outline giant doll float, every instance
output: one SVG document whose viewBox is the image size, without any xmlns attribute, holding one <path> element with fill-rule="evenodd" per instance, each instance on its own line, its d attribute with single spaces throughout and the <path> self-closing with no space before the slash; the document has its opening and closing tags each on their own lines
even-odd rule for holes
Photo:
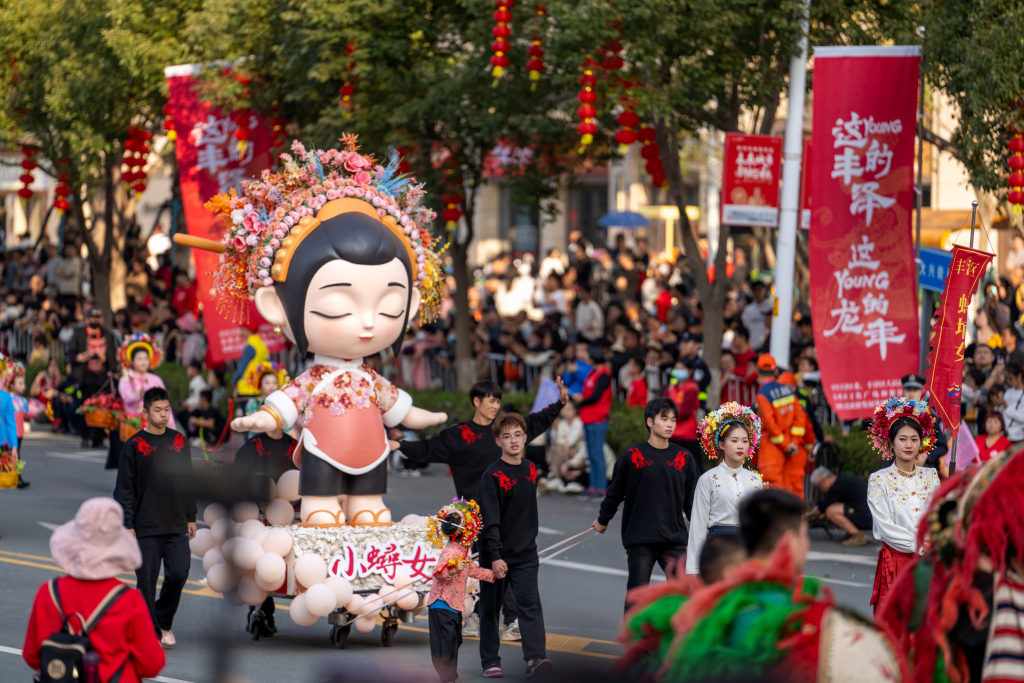
<svg viewBox="0 0 1024 683">
<path fill-rule="evenodd" d="M 242 184 L 243 192 L 217 195 L 205 206 L 223 218 L 227 233 L 221 243 L 176 235 L 177 242 L 221 253 L 215 280 L 221 312 L 240 321 L 254 297 L 258 312 L 297 345 L 300 356 L 313 352 L 314 365 L 267 398 L 258 412 L 232 421 L 233 431 L 263 433 L 302 427 L 292 459 L 300 470 L 282 475 L 267 506 L 236 506 L 231 513 L 212 505 L 205 517 L 211 529 L 193 539 L 193 552 L 203 556 L 210 587 L 235 604 L 259 605 L 269 595 L 293 596 L 290 612 L 294 622 L 307 626 L 328 615 L 334 643 L 341 648 L 352 624 L 363 633 L 374 629 L 374 614 L 385 613 L 383 643 L 389 644 L 400 610 L 405 617 L 420 607 L 438 554 L 428 543 L 424 517 L 394 523 L 381 495 L 386 492 L 388 444 L 385 427 L 421 429 L 445 422 L 448 416 L 414 407 L 410 396 L 390 383 L 362 360 L 389 348 L 397 349 L 411 319 L 435 319 L 440 302 L 442 273 L 426 225 L 435 214 L 421 205 L 422 186 L 397 173 L 397 155 L 385 167 L 360 152 L 354 136 L 345 136 L 342 150 L 308 150 L 294 141 L 279 170 Z M 295 525 L 291 502 L 300 498 L 299 519 Z"/>
</svg>

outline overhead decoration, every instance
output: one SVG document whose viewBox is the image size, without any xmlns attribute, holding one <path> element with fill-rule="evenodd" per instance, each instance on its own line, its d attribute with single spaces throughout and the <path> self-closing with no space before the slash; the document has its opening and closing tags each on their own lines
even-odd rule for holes
<svg viewBox="0 0 1024 683">
<path fill-rule="evenodd" d="M 640 120 L 638 115 L 634 111 L 635 103 L 631 96 L 631 89 L 635 84 L 626 81 L 622 81 L 625 92 L 620 100 L 625 108 L 618 116 L 616 120 L 620 127 L 615 136 L 615 140 L 619 143 L 619 151 L 622 155 L 627 153 L 629 145 L 635 143 L 638 139 L 635 129 L 639 124 Z"/>
<path fill-rule="evenodd" d="M 446 207 L 443 211 L 441 217 L 446 223 L 446 228 L 450 233 L 456 229 L 458 220 L 463 216 L 462 212 L 459 207 L 463 200 L 463 196 L 456 191 L 449 190 L 442 194 L 442 200 Z"/>
<path fill-rule="evenodd" d="M 233 135 L 238 142 L 236 146 L 239 159 L 243 159 L 246 155 L 252 136 L 253 118 L 252 113 L 248 108 L 231 113 L 231 118 L 236 126 Z"/>
<path fill-rule="evenodd" d="M 354 44 L 348 44 L 345 49 L 349 60 L 347 67 L 347 75 L 343 84 L 338 91 L 341 96 L 341 105 L 345 110 L 347 118 L 354 106 L 352 98 L 357 91 L 354 85 L 355 78 L 354 74 L 354 70 L 356 63 L 353 57 L 354 49 Z"/>
<path fill-rule="evenodd" d="M 508 39 L 511 35 L 511 30 L 509 26 L 512 20 L 511 10 L 514 5 L 514 0 L 497 0 L 498 8 L 493 15 L 497 25 L 491 30 L 495 40 L 492 44 L 492 49 L 494 53 L 490 59 L 490 63 L 492 67 L 492 74 L 495 80 L 494 85 L 497 86 L 497 80 L 503 75 L 504 69 L 510 64 L 508 54 L 510 47 Z"/>
<path fill-rule="evenodd" d="M 57 198 L 54 202 L 54 207 L 61 213 L 69 210 L 70 206 L 67 198 L 71 193 L 71 189 L 68 184 L 71 176 L 67 173 L 61 173 L 58 178 L 58 185 L 55 189 L 55 194 Z"/>
<path fill-rule="evenodd" d="M 1008 202 L 1012 205 L 1012 211 L 1014 222 L 1020 225 L 1024 201 L 1024 107 L 1022 107 L 1022 113 L 1018 119 L 1010 124 L 1009 129 L 1013 136 L 1008 142 L 1008 148 L 1011 153 L 1009 164 L 1011 171 L 1009 178 L 1010 191 L 1007 197 Z"/>
<path fill-rule="evenodd" d="M 31 172 L 39 165 L 32 159 L 39 150 L 24 145 L 21 149 L 24 157 L 20 164 L 23 171 L 19 178 L 20 181 L 24 186 L 18 190 L 19 197 L 26 202 L 33 196 L 33 192 L 29 187 L 34 181 L 34 177 Z"/>
<path fill-rule="evenodd" d="M 171 107 L 170 103 L 167 103 L 163 106 L 162 111 L 165 117 L 162 125 L 166 133 L 167 139 L 172 142 L 176 140 L 177 134 L 172 114 L 171 113 Z"/>
<path fill-rule="evenodd" d="M 287 123 L 285 117 L 275 116 L 269 119 L 271 131 L 270 148 L 278 148 L 284 145 L 286 141 L 286 136 L 285 127 Z"/>
<path fill-rule="evenodd" d="M 660 188 L 664 186 L 666 179 L 662 163 L 660 157 L 660 148 L 657 143 L 655 130 L 643 123 L 640 128 L 636 133 L 638 141 L 642 142 L 643 146 L 641 150 L 641 156 L 646 160 L 645 169 L 652 179 L 652 185 L 656 188 Z"/>
<path fill-rule="evenodd" d="M 528 50 L 530 57 L 526 64 L 529 73 L 529 77 L 531 81 L 531 90 L 535 90 L 538 82 L 545 68 L 543 58 L 545 54 L 539 34 L 535 32 L 532 38 L 532 43 Z M 542 22 L 547 12 L 546 6 L 538 2 L 536 6 L 535 19 Z"/>
<path fill-rule="evenodd" d="M 121 163 L 129 169 L 121 174 L 122 180 L 138 195 L 144 192 L 147 186 L 144 181 L 147 175 L 142 169 L 147 162 L 151 134 L 140 128 L 133 127 L 128 129 L 128 138 L 124 144 L 125 152 Z"/>
<path fill-rule="evenodd" d="M 593 105 L 598 100 L 595 90 L 597 78 L 594 72 L 597 62 L 588 57 L 584 64 L 584 72 L 579 81 L 581 89 L 577 96 L 581 104 L 577 111 L 577 116 L 581 121 L 577 128 L 577 132 L 581 135 L 581 142 L 580 154 L 593 142 L 593 136 L 597 131 L 597 127 L 594 121 L 597 112 Z"/>
</svg>

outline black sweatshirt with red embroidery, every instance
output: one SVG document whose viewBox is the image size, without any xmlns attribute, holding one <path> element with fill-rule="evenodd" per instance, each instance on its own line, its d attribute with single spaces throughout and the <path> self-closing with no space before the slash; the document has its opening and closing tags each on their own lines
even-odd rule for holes
<svg viewBox="0 0 1024 683">
<path fill-rule="evenodd" d="M 482 566 L 489 568 L 494 560 L 502 559 L 509 564 L 517 564 L 527 562 L 537 557 L 536 539 L 539 529 L 539 521 L 537 503 L 537 472 L 535 464 L 524 457 L 519 465 L 511 465 L 499 457 L 484 473 L 479 482 L 479 498 L 483 527 L 480 537 Z"/>
<path fill-rule="evenodd" d="M 264 433 L 252 437 L 237 451 L 233 465 L 235 469 L 246 474 L 265 474 L 276 482 L 284 472 L 297 469 L 292 459 L 297 441 L 285 432 L 280 439 L 275 439 Z"/>
<path fill-rule="evenodd" d="M 690 518 L 697 481 L 700 475 L 695 455 L 670 442 L 667 449 L 658 449 L 645 441 L 627 450 L 616 463 L 611 483 L 601 505 L 597 522 L 607 525 L 623 502 L 622 537 L 624 547 L 662 543 L 687 544 L 688 534 L 682 515 Z"/>
<path fill-rule="evenodd" d="M 446 464 L 450 467 L 457 495 L 468 500 L 477 500 L 481 478 L 487 468 L 501 457 L 501 449 L 497 444 L 490 425 L 480 425 L 471 420 L 443 430 L 438 436 L 420 441 L 399 441 L 401 453 L 411 462 L 422 465 L 434 462 Z M 527 426 L 527 444 L 548 430 L 564 405 L 558 401 L 541 410 L 524 416 Z"/>
<path fill-rule="evenodd" d="M 124 508 L 124 523 L 127 528 L 134 529 L 137 537 L 183 533 L 187 533 L 187 524 L 196 520 L 196 502 L 192 481 L 192 463 L 188 440 L 180 433 L 168 428 L 159 436 L 142 429 L 123 445 L 113 498 Z"/>
</svg>

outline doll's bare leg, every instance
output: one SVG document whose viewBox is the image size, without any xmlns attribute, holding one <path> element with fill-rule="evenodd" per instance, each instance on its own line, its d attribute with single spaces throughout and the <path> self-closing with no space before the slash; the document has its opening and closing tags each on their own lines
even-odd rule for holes
<svg viewBox="0 0 1024 683">
<path fill-rule="evenodd" d="M 325 524 L 330 523 L 344 523 L 346 518 L 341 505 L 337 496 L 303 496 L 301 500 L 300 519 L 305 523 Z"/>
<path fill-rule="evenodd" d="M 376 522 L 383 523 L 388 523 L 392 521 L 390 511 L 386 508 L 380 495 L 358 496 L 348 495 L 345 507 L 345 511 L 351 525 L 358 525 Z"/>
</svg>

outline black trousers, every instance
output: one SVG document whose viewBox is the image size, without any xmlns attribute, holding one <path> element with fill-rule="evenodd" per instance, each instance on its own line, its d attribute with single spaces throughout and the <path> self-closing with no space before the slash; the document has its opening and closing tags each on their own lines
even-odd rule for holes
<svg viewBox="0 0 1024 683">
<path fill-rule="evenodd" d="M 258 607 L 264 615 L 272 620 L 276 609 L 273 597 L 272 595 L 268 595 L 264 602 Z M 256 606 L 249 606 L 248 614 L 251 615 L 257 608 Z"/>
<path fill-rule="evenodd" d="M 173 620 L 179 604 L 182 591 L 186 583 L 190 567 L 190 552 L 187 533 L 138 537 L 142 558 L 142 566 L 136 570 L 137 580 L 137 587 L 147 602 L 158 637 L 162 630 L 171 630 Z M 156 588 L 162 561 L 164 569 L 164 582 L 158 599 L 156 595 Z"/>
<path fill-rule="evenodd" d="M 492 582 L 481 582 L 480 597 L 480 653 L 483 670 L 500 662 L 499 650 L 500 642 L 499 614 L 503 601 L 507 584 L 511 586 L 518 615 L 524 661 L 546 657 L 546 639 L 542 608 L 538 588 L 539 558 L 534 558 L 526 562 L 509 565 L 506 577 Z"/>
<path fill-rule="evenodd" d="M 455 681 L 457 677 L 458 655 L 459 649 L 462 643 L 462 614 L 443 608 L 428 609 L 429 638 L 432 661 L 435 669 L 443 683 L 449 683 Z"/>
<path fill-rule="evenodd" d="M 626 548 L 628 573 L 627 584 L 627 592 L 636 587 L 649 585 L 655 562 L 668 574 L 670 564 L 680 559 L 686 554 L 687 548 L 686 543 L 665 543 L 631 546 Z M 627 611 L 631 605 L 627 597 L 626 607 Z"/>
<path fill-rule="evenodd" d="M 502 623 L 506 626 L 511 625 L 518 617 L 514 593 L 510 585 L 507 585 L 505 591 L 502 602 Z M 478 600 L 474 607 L 473 611 L 480 617 L 481 602 Z M 483 582 L 480 583 L 482 588 Z"/>
</svg>

